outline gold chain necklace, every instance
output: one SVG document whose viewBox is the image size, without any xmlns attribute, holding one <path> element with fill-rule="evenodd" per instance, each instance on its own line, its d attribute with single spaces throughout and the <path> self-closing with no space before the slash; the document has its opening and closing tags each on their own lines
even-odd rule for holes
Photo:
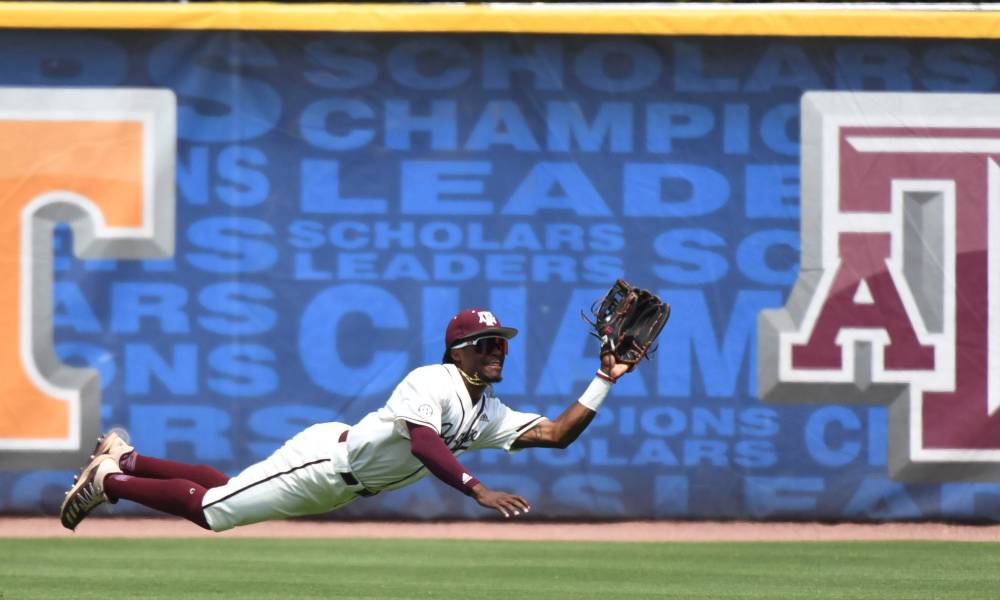
<svg viewBox="0 0 1000 600">
<path fill-rule="evenodd" d="M 471 376 L 466 373 L 460 368 L 458 368 L 459 372 L 465 381 L 469 384 L 476 387 L 484 387 L 488 384 L 477 374 Z"/>
</svg>

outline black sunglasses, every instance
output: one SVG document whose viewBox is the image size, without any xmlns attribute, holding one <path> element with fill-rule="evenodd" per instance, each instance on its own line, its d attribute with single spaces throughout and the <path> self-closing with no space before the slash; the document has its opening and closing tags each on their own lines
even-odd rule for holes
<svg viewBox="0 0 1000 600">
<path fill-rule="evenodd" d="M 477 353 L 483 354 L 493 353 L 494 349 L 499 348 L 504 356 L 508 353 L 508 340 L 500 337 L 484 337 L 473 340 L 470 340 L 456 345 L 451 348 L 456 349 L 473 345 Z"/>
</svg>

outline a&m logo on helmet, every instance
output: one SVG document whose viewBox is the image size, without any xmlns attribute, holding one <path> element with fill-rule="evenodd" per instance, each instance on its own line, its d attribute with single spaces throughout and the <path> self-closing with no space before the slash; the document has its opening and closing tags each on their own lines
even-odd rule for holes
<svg viewBox="0 0 1000 600">
<path fill-rule="evenodd" d="M 760 398 L 772 402 L 873 403 L 889 404 L 889 462 L 891 475 L 898 480 L 1000 480 L 1000 165 L 1000 95 L 967 94 L 823 92 L 802 96 L 802 243 L 800 276 L 784 308 L 762 312 L 759 318 L 758 381 Z"/>
<path fill-rule="evenodd" d="M 484 324 L 488 327 L 495 327 L 498 323 L 498 321 L 494 315 L 489 311 L 477 311 L 477 315 L 480 323 Z"/>
</svg>

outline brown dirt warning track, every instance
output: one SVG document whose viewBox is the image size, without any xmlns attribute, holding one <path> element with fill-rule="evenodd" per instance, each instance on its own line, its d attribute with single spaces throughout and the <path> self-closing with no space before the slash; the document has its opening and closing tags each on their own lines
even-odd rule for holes
<svg viewBox="0 0 1000 600">
<path fill-rule="evenodd" d="M 107 517 L 93 516 L 81 524 L 76 533 L 64 530 L 56 517 L 0 517 L 0 538 L 69 537 L 104 538 L 187 538 L 210 537 L 289 538 L 373 538 L 474 539 L 577 541 L 628 541 L 632 542 L 791 541 L 894 540 L 922 540 L 1000 542 L 1000 525 L 961 525 L 938 523 L 834 524 L 769 522 L 765 523 L 745 522 L 633 521 L 606 523 L 470 522 L 346 522 L 311 520 L 290 520 L 261 523 L 221 533 L 210 533 L 180 519 Z"/>
</svg>

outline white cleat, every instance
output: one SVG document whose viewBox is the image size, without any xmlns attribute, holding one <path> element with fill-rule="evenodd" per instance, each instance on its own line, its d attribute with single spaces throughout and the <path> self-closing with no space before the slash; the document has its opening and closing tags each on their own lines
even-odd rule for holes
<svg viewBox="0 0 1000 600">
<path fill-rule="evenodd" d="M 75 480 L 75 484 L 66 492 L 66 496 L 60 509 L 60 520 L 63 526 L 74 531 L 78 525 L 93 509 L 109 500 L 104 491 L 104 478 L 108 475 L 122 472 L 115 458 L 108 454 L 103 453 L 96 456 L 83 470 Z"/>
<path fill-rule="evenodd" d="M 116 431 L 112 430 L 98 438 L 97 442 L 91 456 L 92 459 L 105 453 L 115 459 L 117 465 L 123 455 L 133 451 L 134 447 L 128 444 Z"/>
</svg>

